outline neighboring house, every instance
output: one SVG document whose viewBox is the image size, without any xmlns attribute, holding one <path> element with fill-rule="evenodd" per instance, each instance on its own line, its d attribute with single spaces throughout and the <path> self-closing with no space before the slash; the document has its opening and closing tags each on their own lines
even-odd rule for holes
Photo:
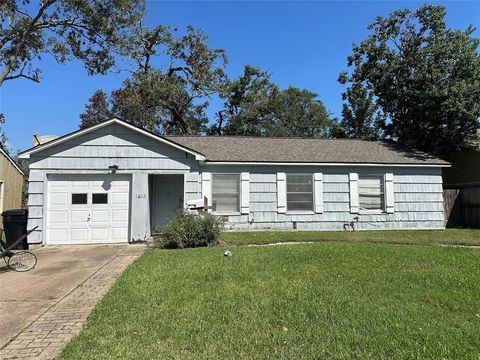
<svg viewBox="0 0 480 360">
<path fill-rule="evenodd" d="M 444 227 L 442 184 L 442 168 L 450 165 L 446 162 L 423 153 L 411 151 L 389 142 L 370 142 L 355 140 L 335 140 L 237 137 L 190 137 L 158 136 L 116 118 L 92 127 L 69 134 L 21 153 L 20 158 L 30 158 L 29 207 L 29 228 L 39 225 L 39 230 L 29 237 L 30 242 L 56 244 L 112 243 L 143 240 L 160 227 L 177 208 L 195 199 L 206 199 L 210 212 L 223 216 L 229 229 L 297 229 L 342 230 L 352 223 L 359 229 L 432 229 Z"/>
<path fill-rule="evenodd" d="M 478 140 L 472 144 L 472 149 L 465 149 L 455 154 L 451 162 L 452 163 L 452 167 L 444 171 L 443 176 L 443 181 L 446 188 L 459 188 L 467 186 L 480 186 L 480 129 L 478 135 Z"/>
<path fill-rule="evenodd" d="M 21 207 L 22 195 L 22 190 L 24 182 L 24 175 L 22 171 L 15 162 L 0 145 L 0 214 L 4 211 Z M 3 227 L 3 218 L 0 216 L 0 228 Z"/>
</svg>

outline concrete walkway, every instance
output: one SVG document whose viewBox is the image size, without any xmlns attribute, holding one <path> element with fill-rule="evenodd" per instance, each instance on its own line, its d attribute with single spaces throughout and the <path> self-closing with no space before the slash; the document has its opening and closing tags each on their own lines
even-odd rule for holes
<svg viewBox="0 0 480 360">
<path fill-rule="evenodd" d="M 38 259 L 38 263 L 35 269 L 25 273 L 17 273 L 4 268 L 0 269 L 0 359 L 54 359 L 71 337 L 78 333 L 94 306 L 105 294 L 125 268 L 144 251 L 144 245 L 90 245 L 88 246 L 74 246 L 46 247 L 34 251 Z"/>
</svg>

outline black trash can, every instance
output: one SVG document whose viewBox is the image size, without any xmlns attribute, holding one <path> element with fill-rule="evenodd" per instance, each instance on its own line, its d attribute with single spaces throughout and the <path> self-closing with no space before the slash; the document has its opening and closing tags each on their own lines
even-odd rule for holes
<svg viewBox="0 0 480 360">
<path fill-rule="evenodd" d="M 10 246 L 12 244 L 27 232 L 28 209 L 16 209 L 5 211 L 1 214 L 3 218 L 3 225 L 6 242 L 7 246 Z M 28 250 L 28 246 L 27 237 L 22 242 L 17 245 L 16 249 L 21 249 Z"/>
</svg>

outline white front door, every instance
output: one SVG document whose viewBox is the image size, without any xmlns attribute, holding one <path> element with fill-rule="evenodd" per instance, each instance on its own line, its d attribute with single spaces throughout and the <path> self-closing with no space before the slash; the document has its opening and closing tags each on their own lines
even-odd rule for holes
<svg viewBox="0 0 480 360">
<path fill-rule="evenodd" d="M 121 175 L 107 174 L 103 175 L 50 175 L 48 179 L 48 193 L 47 244 L 77 244 L 100 243 L 113 243 L 128 242 L 129 235 L 130 175 Z"/>
</svg>

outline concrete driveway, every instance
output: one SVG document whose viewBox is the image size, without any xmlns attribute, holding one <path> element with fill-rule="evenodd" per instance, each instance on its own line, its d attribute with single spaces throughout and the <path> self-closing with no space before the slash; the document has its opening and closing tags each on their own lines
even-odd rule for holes
<svg viewBox="0 0 480 360">
<path fill-rule="evenodd" d="M 36 268 L 28 272 L 19 273 L 0 267 L 0 349 L 4 348 L 8 343 L 63 299 L 100 270 L 105 271 L 110 265 L 116 258 L 128 256 L 128 260 L 124 261 L 125 267 L 144 251 L 144 245 L 89 245 L 85 246 L 70 246 L 46 247 L 34 250 L 38 260 Z M 122 267 L 119 272 L 123 271 Z"/>
</svg>

